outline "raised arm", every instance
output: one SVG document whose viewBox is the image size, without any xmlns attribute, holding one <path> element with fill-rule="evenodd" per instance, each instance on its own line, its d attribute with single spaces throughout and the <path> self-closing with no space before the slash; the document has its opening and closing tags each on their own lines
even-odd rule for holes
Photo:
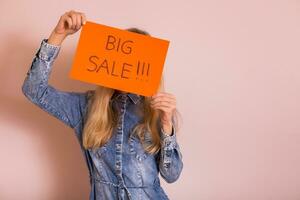
<svg viewBox="0 0 300 200">
<path fill-rule="evenodd" d="M 42 109 L 63 122 L 71 128 L 75 128 L 79 123 L 82 117 L 81 109 L 86 102 L 86 92 L 78 93 L 80 92 L 67 92 L 59 90 L 48 84 L 49 78 L 55 58 L 58 56 L 61 46 L 61 44 L 67 35 L 74 33 L 81 27 L 81 20 L 79 26 L 75 25 L 73 29 L 70 23 L 75 24 L 69 21 L 73 15 L 77 16 L 80 14 L 71 12 L 73 13 L 67 13 L 61 17 L 58 23 L 48 39 L 43 39 L 28 71 L 22 86 L 22 92 L 30 101 Z"/>
</svg>

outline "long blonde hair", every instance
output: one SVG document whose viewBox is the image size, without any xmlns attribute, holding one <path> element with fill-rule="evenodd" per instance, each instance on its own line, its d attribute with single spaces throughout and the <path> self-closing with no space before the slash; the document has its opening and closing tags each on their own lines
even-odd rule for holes
<svg viewBox="0 0 300 200">
<path fill-rule="evenodd" d="M 111 99 L 115 91 L 114 89 L 109 88 L 98 85 L 95 90 L 90 101 L 86 115 L 87 117 L 83 130 L 83 145 L 85 149 L 92 148 L 97 148 L 103 146 L 112 136 L 114 128 L 117 127 L 118 113 L 114 111 L 111 103 Z M 160 114 L 159 110 L 153 109 L 150 105 L 150 97 L 145 97 L 141 99 L 143 99 L 143 111 L 144 111 L 142 123 L 137 124 L 134 128 L 133 131 L 139 138 L 146 152 L 153 154 L 158 152 L 161 147 L 161 137 L 159 128 L 160 122 Z M 177 109 L 175 109 L 172 116 L 173 125 L 176 132 L 178 131 L 178 121 L 179 113 Z M 136 28 L 131 28 L 126 30 L 142 34 L 149 35 L 149 33 Z M 158 91 L 163 92 L 165 91 L 164 86 L 164 80 L 163 76 L 162 76 Z M 146 143 L 145 136 L 146 132 L 150 133 L 151 137 L 151 143 Z"/>
</svg>

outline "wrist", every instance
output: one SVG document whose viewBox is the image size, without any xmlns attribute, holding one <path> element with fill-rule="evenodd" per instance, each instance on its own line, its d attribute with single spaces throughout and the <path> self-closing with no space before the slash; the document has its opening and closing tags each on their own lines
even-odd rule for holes
<svg viewBox="0 0 300 200">
<path fill-rule="evenodd" d="M 66 37 L 66 35 L 65 34 L 61 34 L 57 33 L 54 31 L 53 30 L 49 37 L 47 41 L 47 43 L 51 44 L 52 45 L 60 46 Z"/>
<path fill-rule="evenodd" d="M 171 135 L 172 133 L 172 124 L 171 123 L 169 124 L 163 124 L 162 129 L 163 133 L 167 135 Z"/>
</svg>

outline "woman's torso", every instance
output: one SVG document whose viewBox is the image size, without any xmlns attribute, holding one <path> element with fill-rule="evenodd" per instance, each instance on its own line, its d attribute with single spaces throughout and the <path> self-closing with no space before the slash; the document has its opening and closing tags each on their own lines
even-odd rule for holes
<svg viewBox="0 0 300 200">
<path fill-rule="evenodd" d="M 113 135 L 105 145 L 94 150 L 90 149 L 84 150 L 81 143 L 81 146 L 89 169 L 91 188 L 90 199 L 96 200 L 117 199 L 132 199 L 136 200 L 157 199 L 169 199 L 160 185 L 160 181 L 158 176 L 159 170 L 157 160 L 159 158 L 158 153 L 154 155 L 148 153 L 143 149 L 142 145 L 137 136 L 132 134 L 132 130 L 135 125 L 139 123 L 142 118 L 142 114 L 141 110 L 143 103 L 143 97 L 135 94 L 129 93 L 127 94 L 115 93 L 111 101 L 114 108 L 118 111 L 119 115 L 117 127 L 113 130 Z M 82 136 L 82 132 L 87 115 L 86 116 L 87 110 L 90 105 L 92 96 L 95 91 L 91 90 L 87 93 L 87 100 L 86 104 L 83 104 L 85 110 L 82 122 L 75 129 L 77 135 Z M 151 142 L 151 135 L 146 133 L 147 142 Z"/>
</svg>

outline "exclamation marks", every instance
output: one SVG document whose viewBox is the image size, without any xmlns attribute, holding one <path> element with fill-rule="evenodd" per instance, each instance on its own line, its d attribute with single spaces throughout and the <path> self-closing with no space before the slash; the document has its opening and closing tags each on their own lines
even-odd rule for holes
<svg viewBox="0 0 300 200">
<path fill-rule="evenodd" d="M 148 81 L 150 68 L 150 64 L 148 63 L 142 62 L 142 64 L 139 60 L 138 62 L 137 67 L 137 73 L 136 80 L 147 81 Z"/>
</svg>

